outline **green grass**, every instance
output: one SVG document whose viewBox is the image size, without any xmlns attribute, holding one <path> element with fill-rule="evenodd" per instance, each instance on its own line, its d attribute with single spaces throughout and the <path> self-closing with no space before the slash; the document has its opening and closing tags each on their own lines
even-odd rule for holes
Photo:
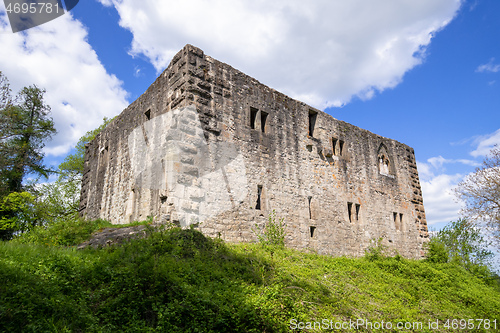
<svg viewBox="0 0 500 333">
<path fill-rule="evenodd" d="M 0 244 L 0 331 L 13 332 L 290 332 L 291 319 L 303 323 L 326 320 L 339 323 L 361 319 L 373 322 L 423 322 L 423 329 L 413 330 L 420 332 L 447 332 L 443 325 L 449 319 L 497 319 L 497 331 L 500 326 L 500 290 L 495 280 L 471 274 L 459 266 L 451 264 L 434 264 L 423 261 L 407 260 L 400 257 L 389 258 L 378 255 L 364 258 L 337 258 L 277 248 L 270 251 L 257 244 L 227 244 L 217 239 L 206 238 L 195 230 L 169 229 L 152 233 L 148 238 L 134 240 L 113 248 L 78 250 L 71 246 L 89 235 L 88 230 L 101 228 L 105 223 L 101 221 L 86 229 L 81 225 L 74 225 L 75 238 L 70 237 L 72 226 L 59 227 L 58 232 L 46 228 L 44 237 L 30 237 Z M 56 245 L 46 241 L 48 234 L 58 237 L 59 233 L 66 234 Z M 429 329 L 428 323 L 439 320 L 439 329 Z M 382 331 L 361 326 L 352 331 Z M 496 330 L 481 329 L 473 332 L 492 332 Z"/>
<path fill-rule="evenodd" d="M 38 226 L 29 232 L 22 234 L 15 238 L 12 242 L 26 244 L 39 244 L 49 246 L 72 246 L 80 244 L 89 239 L 92 233 L 105 228 L 120 228 L 145 224 L 149 224 L 153 221 L 151 219 L 143 221 L 135 221 L 129 224 L 119 225 L 112 225 L 109 221 L 100 219 L 89 221 L 80 218 L 65 220 L 50 225 L 50 227 Z"/>
</svg>

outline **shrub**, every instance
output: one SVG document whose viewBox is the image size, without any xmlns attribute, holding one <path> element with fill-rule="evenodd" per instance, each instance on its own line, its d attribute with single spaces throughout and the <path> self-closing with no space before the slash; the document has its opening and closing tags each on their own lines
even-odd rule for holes
<svg viewBox="0 0 500 333">
<path fill-rule="evenodd" d="M 262 230 L 257 225 L 252 229 L 256 235 L 260 243 L 266 246 L 285 247 L 285 227 L 284 218 L 276 218 L 276 213 L 274 209 L 269 215 L 268 221 Z"/>
<path fill-rule="evenodd" d="M 466 219 L 462 218 L 451 222 L 431 238 L 429 245 L 429 251 L 427 257 L 427 261 L 438 262 L 454 262 L 470 271 L 476 270 L 476 266 L 488 266 L 489 260 L 492 258 L 493 254 L 488 248 L 489 243 L 483 237 L 479 229 Z M 444 251 L 447 255 L 447 259 L 444 253 Z"/>
<path fill-rule="evenodd" d="M 91 237 L 92 233 L 102 228 L 113 226 L 109 221 L 99 219 L 90 221 L 79 218 L 75 219 L 61 220 L 47 226 L 37 226 L 29 232 L 20 235 L 13 240 L 14 242 L 27 243 L 54 246 L 73 246 L 82 243 Z"/>
<path fill-rule="evenodd" d="M 383 238 L 381 237 L 377 239 L 371 239 L 370 241 L 370 245 L 365 251 L 365 258 L 371 261 L 379 260 L 388 257 L 392 255 L 391 251 L 388 246 L 382 244 Z M 396 254 L 398 253 L 393 253 Z"/>
<path fill-rule="evenodd" d="M 437 238 L 432 238 L 429 242 L 424 245 L 427 251 L 426 258 L 425 260 L 432 263 L 444 263 L 448 262 L 449 258 L 448 251 L 445 244 Z"/>
<path fill-rule="evenodd" d="M 0 239 L 7 240 L 11 239 L 16 233 L 24 233 L 29 231 L 35 227 L 36 225 L 41 223 L 41 212 L 36 203 L 35 197 L 31 194 L 27 192 L 13 192 L 2 198 L 0 198 Z"/>
</svg>

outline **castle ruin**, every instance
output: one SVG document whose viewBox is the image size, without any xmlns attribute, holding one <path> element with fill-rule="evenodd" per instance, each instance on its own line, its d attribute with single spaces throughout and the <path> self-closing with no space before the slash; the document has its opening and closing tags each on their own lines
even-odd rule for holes
<svg viewBox="0 0 500 333">
<path fill-rule="evenodd" d="M 321 111 L 288 97 L 233 68 L 206 55 L 198 48 L 187 45 L 172 58 L 168 67 L 145 92 L 105 128 L 86 148 L 80 207 L 80 213 L 88 219 L 103 218 L 120 225 L 152 216 L 158 222 L 172 222 L 184 227 L 193 225 L 206 235 L 236 242 L 255 240 L 254 226 L 263 226 L 273 211 L 286 222 L 286 245 L 297 249 L 311 249 L 320 253 L 336 255 L 362 255 L 373 239 L 382 238 L 384 243 L 398 250 L 404 257 L 417 258 L 422 257 L 422 245 L 428 237 L 422 194 L 413 149 L 397 141 L 385 138 L 336 119 Z"/>
</svg>

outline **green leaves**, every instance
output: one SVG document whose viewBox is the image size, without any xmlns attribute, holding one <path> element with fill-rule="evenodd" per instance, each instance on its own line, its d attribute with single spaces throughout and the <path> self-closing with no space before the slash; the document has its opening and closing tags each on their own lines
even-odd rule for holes
<svg viewBox="0 0 500 333">
<path fill-rule="evenodd" d="M 64 160 L 59 166 L 59 172 L 62 179 L 68 179 L 66 180 L 76 179 L 80 180 L 80 178 L 83 174 L 84 160 L 85 149 L 85 145 L 90 142 L 114 119 L 103 118 L 103 123 L 97 128 L 93 130 L 88 132 L 80 138 L 75 148 L 76 152 L 67 156 Z"/>
<path fill-rule="evenodd" d="M 33 195 L 27 192 L 14 192 L 0 199 L 0 239 L 10 239 L 14 233 L 18 232 L 22 233 L 30 230 L 35 226 L 40 223 L 42 213 L 36 205 L 35 198 Z"/>
<path fill-rule="evenodd" d="M 50 107 L 44 103 L 45 90 L 39 88 L 35 85 L 23 88 L 13 100 L 10 94 L 10 90 L 7 79 L 0 73 L 0 197 L 12 192 L 21 192 L 23 179 L 27 174 L 32 173 L 46 177 L 53 171 L 42 165 L 44 154 L 42 150 L 45 144 L 56 132 L 53 121 L 50 115 Z"/>
<path fill-rule="evenodd" d="M 285 245 L 284 241 L 285 235 L 285 227 L 284 218 L 279 218 L 277 221 L 275 209 L 269 214 L 268 221 L 265 226 L 262 230 L 256 225 L 255 228 L 251 228 L 256 235 L 259 241 L 262 245 L 267 246 L 284 247 Z"/>
<path fill-rule="evenodd" d="M 457 265 L 383 256 L 375 260 L 317 255 L 284 248 L 270 252 L 259 244 L 225 244 L 219 239 L 205 238 L 198 230 L 173 228 L 153 232 L 146 238 L 132 240 L 121 245 L 100 249 L 77 250 L 63 246 L 47 246 L 44 241 L 59 237 L 57 244 L 70 244 L 77 240 L 72 235 L 90 234 L 84 222 L 49 226 L 47 234 L 30 244 L 21 244 L 18 240 L 0 243 L 0 331 L 11 332 L 37 331 L 136 332 L 290 332 L 290 321 L 313 322 L 328 319 L 334 323 L 360 319 L 371 321 L 400 322 L 423 322 L 426 332 L 437 331 L 428 329 L 427 322 L 439 320 L 441 326 L 449 318 L 484 318 L 492 320 L 500 316 L 500 291 L 497 283 L 491 283 Z M 95 230 L 101 222 L 86 221 Z"/>
<path fill-rule="evenodd" d="M 482 235 L 479 228 L 468 220 L 462 218 L 456 221 L 453 221 L 432 237 L 428 245 L 427 261 L 439 263 L 452 261 L 462 266 L 469 271 L 473 270 L 475 266 L 487 266 L 489 259 L 493 257 L 493 253 L 488 248 L 489 243 Z"/>
<path fill-rule="evenodd" d="M 0 211 L 0 217 L 2 224 L 0 238 L 9 239 L 15 232 L 24 232 L 30 230 L 27 226 L 39 224 L 45 225 L 68 221 L 76 221 L 78 217 L 81 179 L 83 172 L 85 145 L 92 140 L 111 120 L 105 118 L 102 125 L 95 130 L 87 132 L 78 142 L 75 153 L 66 157 L 58 169 L 59 176 L 57 181 L 51 183 L 26 185 L 22 183 L 26 175 L 31 174 L 47 177 L 55 171 L 46 167 L 43 163 L 44 154 L 42 150 L 45 144 L 56 132 L 53 121 L 50 115 L 50 107 L 44 103 L 45 90 L 39 88 L 35 85 L 23 88 L 16 97 L 12 98 L 8 80 L 0 73 L 0 200 L 12 193 L 28 191 L 34 196 L 28 201 L 33 210 L 40 212 L 40 216 L 36 216 L 36 220 L 30 220 L 33 216 L 24 212 L 25 206 L 19 205 L 15 207 L 10 205 L 8 210 Z"/>
</svg>

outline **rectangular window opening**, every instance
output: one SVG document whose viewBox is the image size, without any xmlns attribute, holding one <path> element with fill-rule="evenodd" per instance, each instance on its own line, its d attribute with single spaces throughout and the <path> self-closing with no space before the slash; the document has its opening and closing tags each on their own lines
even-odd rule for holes
<svg viewBox="0 0 500 333">
<path fill-rule="evenodd" d="M 312 110 L 309 110 L 309 136 L 313 137 L 317 115 L 318 113 Z"/>
<path fill-rule="evenodd" d="M 395 224 L 397 222 L 397 218 L 398 214 L 395 212 L 393 214 L 393 218 Z"/>
<path fill-rule="evenodd" d="M 258 193 L 257 193 L 258 195 L 255 209 L 257 210 L 261 210 L 261 205 L 262 189 L 262 185 L 258 185 Z"/>
<path fill-rule="evenodd" d="M 310 237 L 312 238 L 314 237 L 314 233 L 316 228 L 315 226 L 310 226 Z"/>
<path fill-rule="evenodd" d="M 359 221 L 360 205 L 361 204 L 357 204 L 355 205 L 356 213 L 356 221 Z"/>
<path fill-rule="evenodd" d="M 149 110 L 147 110 L 144 114 L 147 121 L 149 121 L 151 118 L 151 111 Z"/>
<path fill-rule="evenodd" d="M 251 129 L 255 129 L 255 125 L 257 117 L 258 109 L 251 107 L 250 110 L 250 125 Z"/>
<path fill-rule="evenodd" d="M 399 219 L 400 229 L 403 230 L 403 213 L 400 213 L 399 215 Z"/>
<path fill-rule="evenodd" d="M 342 156 L 343 152 L 344 145 L 344 141 L 340 140 L 339 141 L 339 156 Z"/>
<path fill-rule="evenodd" d="M 348 212 L 349 222 L 353 223 L 352 222 L 352 203 L 348 202 Z"/>
<path fill-rule="evenodd" d="M 332 138 L 332 149 L 333 155 L 336 155 L 336 148 L 338 140 L 336 138 Z"/>
<path fill-rule="evenodd" d="M 268 113 L 261 111 L 261 129 L 262 133 L 263 133 L 267 132 L 265 131 L 266 127 L 266 122 L 268 115 Z"/>
</svg>

